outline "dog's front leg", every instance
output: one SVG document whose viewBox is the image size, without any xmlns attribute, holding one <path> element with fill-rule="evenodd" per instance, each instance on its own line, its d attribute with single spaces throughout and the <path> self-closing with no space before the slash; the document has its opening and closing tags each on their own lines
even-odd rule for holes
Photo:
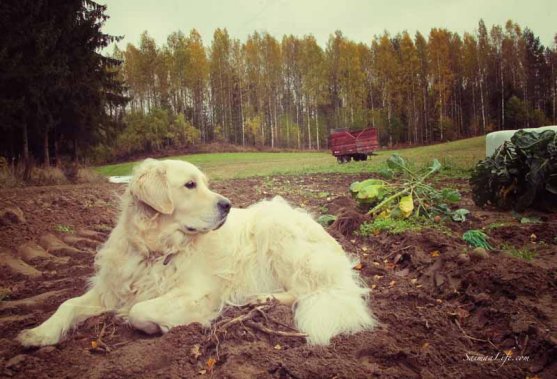
<svg viewBox="0 0 557 379">
<path fill-rule="evenodd" d="M 131 309 L 129 313 L 129 322 L 135 328 L 149 334 L 153 334 L 162 332 L 165 333 L 173 327 L 181 325 L 185 325 L 195 322 L 208 326 L 212 319 L 218 315 L 218 303 L 216 299 L 206 294 L 196 294 L 189 291 L 176 290 L 168 293 L 162 296 L 135 304 Z"/>
<path fill-rule="evenodd" d="M 79 323 L 90 317 L 103 313 L 107 310 L 102 306 L 99 294 L 96 289 L 92 289 L 80 297 L 70 299 L 64 302 L 50 318 L 37 327 L 30 329 L 24 330 L 17 336 L 17 340 L 24 346 L 43 346 L 56 344 L 62 339 L 66 332 Z"/>
</svg>

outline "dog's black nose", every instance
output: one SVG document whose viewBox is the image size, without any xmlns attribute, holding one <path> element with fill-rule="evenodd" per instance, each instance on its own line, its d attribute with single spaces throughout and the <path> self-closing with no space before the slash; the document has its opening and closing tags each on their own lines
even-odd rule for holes
<svg viewBox="0 0 557 379">
<path fill-rule="evenodd" d="M 223 199 L 224 200 L 219 200 L 217 205 L 220 211 L 225 214 L 228 214 L 230 210 L 231 206 L 231 204 L 229 200 Z"/>
</svg>

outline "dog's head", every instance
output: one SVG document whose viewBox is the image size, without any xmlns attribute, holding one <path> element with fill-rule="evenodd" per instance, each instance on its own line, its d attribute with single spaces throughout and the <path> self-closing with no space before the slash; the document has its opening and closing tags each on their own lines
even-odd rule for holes
<svg viewBox="0 0 557 379">
<path fill-rule="evenodd" d="M 137 167 L 129 186 L 129 190 L 133 200 L 152 209 L 163 217 L 175 223 L 181 231 L 187 234 L 202 233 L 217 229 L 224 224 L 231 207 L 230 201 L 224 197 L 210 190 L 206 176 L 195 166 L 184 161 L 170 160 L 159 161 L 152 159 L 147 159 Z"/>
</svg>

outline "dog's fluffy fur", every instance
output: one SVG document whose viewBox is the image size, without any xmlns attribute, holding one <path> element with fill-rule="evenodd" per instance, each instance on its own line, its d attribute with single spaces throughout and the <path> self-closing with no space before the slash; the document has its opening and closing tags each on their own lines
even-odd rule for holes
<svg viewBox="0 0 557 379">
<path fill-rule="evenodd" d="M 139 166 L 123 197 L 121 214 L 118 223 L 96 257 L 96 273 L 91 282 L 90 290 L 83 295 L 64 302 L 54 314 L 40 326 L 20 332 L 18 339 L 24 346 L 40 346 L 58 343 L 70 329 L 87 318 L 108 311 L 114 311 L 127 318 L 134 327 L 148 333 L 166 332 L 173 327 L 195 322 L 208 326 L 226 306 L 250 303 L 273 297 L 284 303 L 293 305 L 297 327 L 308 335 L 309 344 L 327 345 L 333 336 L 372 328 L 375 323 L 366 303 L 367 289 L 352 269 L 353 264 L 336 241 L 303 210 L 292 208 L 280 197 L 258 203 L 247 209 L 229 209 L 228 199 L 209 190 L 205 176 L 193 165 L 180 161 L 159 161 L 148 159 Z"/>
</svg>

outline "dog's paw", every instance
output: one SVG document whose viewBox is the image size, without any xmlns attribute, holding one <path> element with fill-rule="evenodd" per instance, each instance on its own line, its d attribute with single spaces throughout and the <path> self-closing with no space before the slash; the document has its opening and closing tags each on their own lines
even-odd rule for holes
<svg viewBox="0 0 557 379">
<path fill-rule="evenodd" d="M 252 297 L 248 299 L 247 304 L 252 305 L 260 305 L 268 303 L 277 302 L 281 304 L 288 305 L 292 305 L 296 299 L 293 295 L 288 292 L 278 292 L 280 293 L 266 294 L 260 294 Z"/>
<path fill-rule="evenodd" d="M 247 304 L 252 305 L 260 305 L 272 302 L 274 300 L 274 296 L 271 294 L 259 294 L 261 295 L 256 295 L 251 297 L 247 299 Z"/>
<path fill-rule="evenodd" d="M 39 326 L 35 328 L 31 329 L 26 329 L 19 333 L 16 339 L 22 346 L 27 347 L 35 347 L 53 345 L 58 343 L 60 339 L 60 334 L 50 332 Z"/>
</svg>

